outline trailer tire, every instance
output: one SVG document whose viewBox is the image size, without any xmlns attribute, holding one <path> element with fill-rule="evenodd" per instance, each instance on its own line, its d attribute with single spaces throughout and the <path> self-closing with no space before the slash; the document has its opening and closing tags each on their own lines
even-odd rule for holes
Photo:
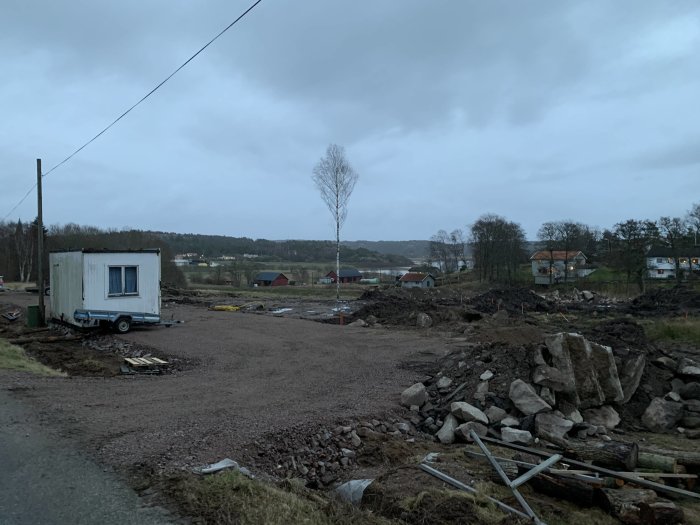
<svg viewBox="0 0 700 525">
<path fill-rule="evenodd" d="M 116 320 L 114 324 L 114 328 L 117 333 L 125 334 L 125 333 L 129 332 L 131 324 L 131 319 L 128 317 L 121 317 Z"/>
</svg>

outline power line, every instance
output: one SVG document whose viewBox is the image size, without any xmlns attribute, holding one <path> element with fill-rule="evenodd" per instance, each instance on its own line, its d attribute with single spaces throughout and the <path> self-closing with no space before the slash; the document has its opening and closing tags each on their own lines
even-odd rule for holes
<svg viewBox="0 0 700 525">
<path fill-rule="evenodd" d="M 120 115 L 93 137 L 82 145 L 61 161 L 46 172 L 42 174 L 42 178 L 46 177 L 52 172 L 67 162 L 106 132 L 134 109 L 147 99 L 215 41 L 242 19 L 259 4 L 263 0 L 257 0 L 232 22 L 227 26 L 191 56 L 168 76 L 139 100 Z M 3 221 L 7 219 L 27 198 L 37 186 L 35 182 L 33 185 L 14 207 L 3 217 Z"/>
</svg>

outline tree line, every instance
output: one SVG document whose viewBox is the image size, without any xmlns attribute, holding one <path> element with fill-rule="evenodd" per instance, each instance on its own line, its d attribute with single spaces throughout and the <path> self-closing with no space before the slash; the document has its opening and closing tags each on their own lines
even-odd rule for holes
<svg viewBox="0 0 700 525">
<path fill-rule="evenodd" d="M 176 253 L 196 253 L 208 259 L 213 259 L 226 255 L 243 259 L 244 254 L 256 255 L 256 261 L 265 262 L 287 261 L 301 263 L 332 262 L 336 257 L 336 246 L 334 242 L 297 240 L 278 241 L 211 235 L 185 234 L 133 230 L 115 230 L 69 223 L 65 225 L 54 225 L 44 229 L 46 254 L 44 258 L 44 274 L 48 280 L 48 252 L 55 250 L 90 248 L 99 249 L 130 249 L 161 248 L 163 262 L 162 277 L 164 283 L 180 286 L 186 283 L 182 273 L 172 262 Z M 0 222 L 0 273 L 6 281 L 34 282 L 37 277 L 37 222 Z M 350 265 L 364 265 L 374 267 L 411 266 L 412 261 L 404 256 L 378 253 L 364 248 L 352 248 L 341 246 L 341 255 L 344 262 Z M 234 264 L 247 274 L 255 271 L 241 261 Z"/>
<path fill-rule="evenodd" d="M 700 236 L 700 203 L 696 203 L 682 216 L 663 216 L 656 220 L 644 219 L 629 219 L 618 222 L 611 228 L 602 230 L 573 220 L 548 221 L 542 224 L 538 231 L 538 250 L 561 251 L 567 253 L 583 252 L 588 258 L 589 262 L 607 265 L 623 274 L 628 283 L 636 282 L 642 292 L 645 287 L 645 279 L 648 271 L 646 256 L 651 247 L 663 247 L 674 260 L 676 280 L 685 278 L 680 262 L 681 257 L 700 257 L 700 246 L 697 241 Z M 459 229 L 449 234 L 444 230 L 438 231 L 430 240 L 429 257 L 440 266 L 441 270 L 448 272 L 456 271 L 465 257 L 464 253 L 466 245 L 472 248 L 476 272 L 480 280 L 513 284 L 516 279 L 518 267 L 528 260 L 525 235 L 521 225 L 495 214 L 484 214 L 472 224 L 467 235 Z M 569 265 L 565 264 L 565 283 Z"/>
<path fill-rule="evenodd" d="M 160 248 L 161 252 L 161 279 L 163 283 L 175 286 L 183 286 L 186 282 L 183 274 L 172 261 L 173 253 L 168 244 L 157 235 L 139 230 L 106 230 L 91 226 L 83 226 L 75 224 L 54 225 L 44 229 L 44 241 L 45 252 L 42 263 L 45 277 L 48 281 L 49 271 L 49 251 L 55 251 L 77 249 L 146 249 Z M 19 219 L 16 223 L 0 222 L 0 273 L 6 281 L 35 282 L 37 278 L 38 258 L 36 251 L 37 237 L 37 221 L 24 223 Z"/>
</svg>

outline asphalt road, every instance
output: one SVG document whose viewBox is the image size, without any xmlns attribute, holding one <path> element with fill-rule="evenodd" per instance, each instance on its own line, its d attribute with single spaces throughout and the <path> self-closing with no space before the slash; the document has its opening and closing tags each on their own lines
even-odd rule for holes
<svg viewBox="0 0 700 525">
<path fill-rule="evenodd" d="M 76 449 L 68 442 L 45 427 L 40 427 L 29 410 L 6 390 L 0 390 L 0 525 L 80 525 L 84 524 L 117 525 L 157 525 L 175 522 L 163 508 L 143 506 L 136 494 L 113 474 L 105 470 Z"/>
</svg>

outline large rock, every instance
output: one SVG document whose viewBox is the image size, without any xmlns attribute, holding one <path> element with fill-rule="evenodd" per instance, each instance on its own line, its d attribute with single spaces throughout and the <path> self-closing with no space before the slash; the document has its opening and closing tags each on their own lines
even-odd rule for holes
<svg viewBox="0 0 700 525">
<path fill-rule="evenodd" d="M 540 437 L 556 444 L 567 438 L 566 435 L 572 428 L 575 423 L 563 417 L 558 413 L 549 413 L 538 413 L 535 419 L 535 433 Z"/>
<path fill-rule="evenodd" d="M 588 409 L 583 412 L 584 421 L 592 425 L 603 426 L 609 429 L 613 429 L 619 424 L 621 420 L 618 413 L 616 412 L 614 408 L 608 405 L 603 406 L 598 408 Z"/>
<path fill-rule="evenodd" d="M 679 375 L 688 377 L 690 379 L 700 379 L 700 365 L 694 361 L 688 358 L 681 358 L 678 363 L 677 372 Z"/>
<path fill-rule="evenodd" d="M 497 424 L 507 416 L 507 412 L 503 409 L 494 405 L 486 409 L 485 414 L 487 417 L 490 424 Z"/>
<path fill-rule="evenodd" d="M 401 397 L 401 405 L 408 407 L 415 405 L 421 407 L 428 399 L 428 394 L 425 386 L 421 383 L 416 383 L 402 392 Z"/>
<path fill-rule="evenodd" d="M 501 440 L 510 443 L 515 443 L 520 444 L 529 445 L 533 443 L 533 437 L 531 433 L 527 431 L 515 429 L 510 427 L 503 427 L 501 430 Z"/>
<path fill-rule="evenodd" d="M 619 358 L 620 364 L 618 367 L 619 378 L 623 393 L 622 405 L 628 403 L 637 390 L 639 386 L 646 364 L 646 356 L 641 352 L 630 352 L 627 356 Z"/>
<path fill-rule="evenodd" d="M 532 379 L 533 383 L 545 387 L 549 388 L 556 392 L 562 392 L 575 393 L 575 384 L 570 376 L 568 376 L 556 368 L 545 365 L 540 365 L 533 370 Z"/>
<path fill-rule="evenodd" d="M 685 384 L 681 387 L 679 392 L 680 396 L 684 399 L 689 399 L 700 400 L 700 383 L 694 381 L 689 383 Z"/>
<path fill-rule="evenodd" d="M 452 414 L 448 414 L 444 421 L 442 426 L 436 435 L 439 441 L 444 444 L 452 444 L 455 440 L 455 429 L 459 426 L 459 422 Z"/>
<path fill-rule="evenodd" d="M 515 427 L 520 426 L 520 422 L 521 423 L 519 419 L 512 416 L 507 416 L 501 420 L 500 424 L 505 427 Z"/>
<path fill-rule="evenodd" d="M 486 426 L 476 421 L 472 421 L 459 425 L 455 430 L 455 436 L 461 440 L 469 442 L 473 441 L 470 435 L 470 431 L 474 431 L 479 437 L 484 437 L 487 435 L 488 429 Z"/>
<path fill-rule="evenodd" d="M 450 412 L 458 419 L 464 422 L 476 421 L 488 426 L 489 420 L 485 413 L 476 407 L 465 402 L 453 402 L 450 407 Z"/>
<path fill-rule="evenodd" d="M 589 341 L 579 334 L 560 333 L 545 339 L 545 343 L 551 358 L 552 366 L 561 372 L 567 386 L 566 392 L 571 394 L 570 398 L 574 404 L 583 408 L 589 408 L 609 403 L 622 402 L 624 395 L 613 353 L 610 347 L 603 346 Z M 576 393 L 571 393 L 574 388 Z"/>
<path fill-rule="evenodd" d="M 584 423 L 583 417 L 579 411 L 574 405 L 570 403 L 565 401 L 558 402 L 558 408 L 565 418 L 570 420 L 576 424 Z"/>
<path fill-rule="evenodd" d="M 556 402 L 555 394 L 550 388 L 546 387 L 541 387 L 539 394 L 542 399 L 551 406 L 555 406 Z"/>
<path fill-rule="evenodd" d="M 681 420 L 684 414 L 683 409 L 683 404 L 665 400 L 662 398 L 654 398 L 642 416 L 642 423 L 649 429 L 656 432 L 660 432 L 671 429 Z"/>
<path fill-rule="evenodd" d="M 439 391 L 440 390 L 446 389 L 448 388 L 452 385 L 453 381 L 452 379 L 446 376 L 443 376 L 438 380 L 436 385 Z"/>
<path fill-rule="evenodd" d="M 416 321 L 416 326 L 419 328 L 428 328 L 432 326 L 433 322 L 432 318 L 426 313 L 421 312 L 417 314 Z"/>
<path fill-rule="evenodd" d="M 528 415 L 537 414 L 544 411 L 551 411 L 552 407 L 541 398 L 537 394 L 532 386 L 520 379 L 517 379 L 511 383 L 509 391 L 509 397 L 514 404 L 523 414 Z"/>
</svg>

